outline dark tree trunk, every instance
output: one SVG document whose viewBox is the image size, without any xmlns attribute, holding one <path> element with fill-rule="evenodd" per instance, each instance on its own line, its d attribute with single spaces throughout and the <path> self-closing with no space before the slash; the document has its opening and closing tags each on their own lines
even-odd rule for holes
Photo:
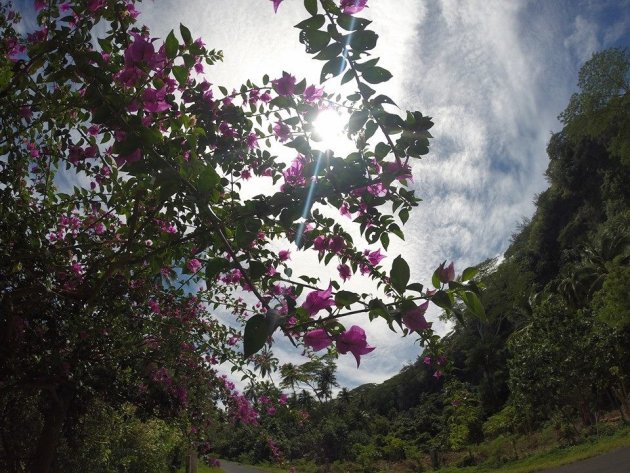
<svg viewBox="0 0 630 473">
<path fill-rule="evenodd" d="M 44 424 L 31 460 L 30 473 L 48 473 L 53 463 L 70 403 L 70 395 L 62 386 L 53 391 L 48 401 L 48 405 L 44 412 Z"/>
</svg>

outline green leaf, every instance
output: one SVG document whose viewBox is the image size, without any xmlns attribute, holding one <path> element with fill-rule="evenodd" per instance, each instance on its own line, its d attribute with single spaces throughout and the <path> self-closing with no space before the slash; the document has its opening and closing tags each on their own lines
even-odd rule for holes
<svg viewBox="0 0 630 473">
<path fill-rule="evenodd" d="M 374 84 L 381 83 L 387 81 L 393 77 L 391 73 L 387 70 L 379 66 L 375 66 L 364 71 L 362 74 L 363 79 L 369 83 Z"/>
<path fill-rule="evenodd" d="M 189 72 L 187 67 L 181 65 L 177 65 L 172 67 L 172 70 L 173 74 L 177 80 L 180 85 L 184 85 L 186 84 L 188 80 L 188 76 Z"/>
<path fill-rule="evenodd" d="M 337 16 L 337 22 L 340 27 L 347 31 L 352 31 L 365 29 L 371 22 L 371 21 L 361 18 L 356 17 L 343 13 L 342 13 Z"/>
<path fill-rule="evenodd" d="M 306 53 L 314 53 L 320 51 L 326 47 L 330 41 L 330 36 L 327 32 L 316 30 L 311 29 L 307 30 L 302 30 L 299 35 L 299 41 L 306 46 Z"/>
<path fill-rule="evenodd" d="M 185 44 L 189 46 L 193 43 L 192 38 L 190 30 L 187 27 L 180 23 L 180 32 Z"/>
<path fill-rule="evenodd" d="M 218 257 L 214 257 L 209 259 L 206 263 L 206 279 L 208 285 L 212 284 L 217 275 L 226 270 L 230 267 L 230 263 L 227 259 Z"/>
<path fill-rule="evenodd" d="M 313 16 L 317 14 L 318 8 L 318 4 L 317 0 L 304 0 L 304 5 L 309 14 Z"/>
<path fill-rule="evenodd" d="M 392 286 L 400 293 L 403 293 L 409 281 L 410 275 L 410 269 L 406 261 L 405 261 L 400 254 L 393 262 L 391 271 L 390 276 Z"/>
<path fill-rule="evenodd" d="M 390 241 L 388 234 L 385 232 L 381 235 L 380 240 L 382 245 L 385 250 L 387 250 L 389 245 Z"/>
<path fill-rule="evenodd" d="M 467 291 L 460 295 L 462 299 L 466 305 L 471 311 L 475 316 L 482 320 L 486 320 L 485 310 L 478 296 L 473 292 Z"/>
<path fill-rule="evenodd" d="M 346 291 L 341 290 L 335 294 L 335 302 L 337 306 L 341 306 L 346 307 L 360 300 L 360 296 L 354 292 Z"/>
<path fill-rule="evenodd" d="M 419 283 L 413 283 L 407 286 L 407 290 L 413 291 L 415 292 L 422 293 L 423 289 L 423 285 Z"/>
<path fill-rule="evenodd" d="M 437 288 L 441 287 L 441 284 L 437 270 L 433 273 L 432 278 L 432 283 L 435 288 Z"/>
<path fill-rule="evenodd" d="M 339 56 L 342 52 L 343 48 L 341 44 L 334 42 L 322 49 L 318 54 L 314 56 L 314 59 L 321 60 L 330 60 Z"/>
<path fill-rule="evenodd" d="M 198 191 L 203 195 L 207 195 L 211 193 L 216 187 L 220 181 L 220 177 L 212 167 L 206 166 L 199 174 L 197 185 Z"/>
<path fill-rule="evenodd" d="M 445 291 L 439 290 L 431 297 L 431 302 L 446 310 L 451 310 L 452 306 L 452 302 L 449 296 Z"/>
<path fill-rule="evenodd" d="M 474 267 L 467 267 L 463 272 L 462 277 L 462 281 L 467 281 L 473 278 L 478 273 L 478 269 Z"/>
<path fill-rule="evenodd" d="M 256 314 L 247 321 L 244 332 L 244 356 L 247 358 L 262 349 L 266 342 L 268 337 L 268 323 L 266 317 L 262 314 Z"/>
<path fill-rule="evenodd" d="M 334 77 L 340 74 L 346 69 L 347 65 L 347 60 L 343 57 L 338 57 L 331 60 L 324 64 L 321 74 L 320 78 L 320 82 L 325 82 L 329 77 Z"/>
<path fill-rule="evenodd" d="M 342 85 L 350 81 L 354 78 L 354 73 L 352 69 L 348 69 L 344 75 L 341 80 L 341 85 Z"/>
<path fill-rule="evenodd" d="M 366 122 L 369 116 L 369 112 L 366 110 L 360 110 L 353 112 L 348 122 L 348 133 L 353 134 L 360 130 Z"/>
<path fill-rule="evenodd" d="M 321 15 L 316 15 L 301 22 L 294 27 L 302 30 L 309 29 L 314 29 L 316 30 L 323 26 L 325 22 L 325 16 L 320 14 Z"/>
<path fill-rule="evenodd" d="M 165 49 L 167 57 L 171 59 L 175 58 L 178 52 L 179 48 L 179 43 L 172 29 L 166 38 L 165 45 Z"/>
<path fill-rule="evenodd" d="M 385 95 L 378 95 L 378 96 L 373 99 L 372 98 L 372 103 L 376 105 L 379 105 L 385 103 L 397 106 L 397 105 L 392 99 Z"/>
<path fill-rule="evenodd" d="M 357 31 L 346 36 L 347 42 L 353 50 L 358 51 L 365 51 L 373 49 L 376 45 L 378 39 L 378 35 L 374 32 L 369 30 L 365 30 L 363 31 Z"/>
<path fill-rule="evenodd" d="M 365 139 L 368 140 L 372 137 L 378 128 L 378 126 L 375 121 L 371 120 L 370 120 L 366 123 L 365 128 Z"/>
<path fill-rule="evenodd" d="M 267 269 L 265 265 L 261 262 L 256 260 L 252 260 L 249 265 L 249 275 L 252 280 L 257 280 L 261 278 L 265 274 Z"/>
<path fill-rule="evenodd" d="M 385 143 L 381 142 L 380 142 L 376 145 L 375 150 L 375 154 L 378 159 L 381 159 L 385 157 L 391 150 L 390 146 Z"/>
</svg>

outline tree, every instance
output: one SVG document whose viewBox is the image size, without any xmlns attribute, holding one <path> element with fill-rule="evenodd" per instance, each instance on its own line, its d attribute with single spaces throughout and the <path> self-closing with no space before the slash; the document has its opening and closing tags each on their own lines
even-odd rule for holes
<svg viewBox="0 0 630 473">
<path fill-rule="evenodd" d="M 584 64 L 580 70 L 578 80 L 579 93 L 573 94 L 567 107 L 558 118 L 565 124 L 568 134 L 575 143 L 583 137 L 597 138 L 605 136 L 610 140 L 608 149 L 623 162 L 630 163 L 630 142 L 626 131 L 630 122 L 627 111 L 630 94 L 630 57 L 628 49 L 611 48 L 593 54 L 592 58 Z"/>
<path fill-rule="evenodd" d="M 420 311 L 417 301 L 431 301 L 449 311 L 461 293 L 469 304 L 479 289 L 471 280 L 452 285 L 454 275 L 442 268 L 432 293 L 409 281 L 409 267 L 402 257 L 395 258 L 391 271 L 383 269 L 381 250 L 362 249 L 365 244 L 388 246 L 391 234 L 403 238 L 401 227 L 419 200 L 408 186 L 412 160 L 427 154 L 432 121 L 419 112 L 391 113 L 392 100 L 371 87 L 392 77 L 369 56 L 378 39 L 366 20 L 351 16 L 362 7 L 340 7 L 330 0 L 304 1 L 309 17 L 297 26 L 308 53 L 323 61 L 321 81 L 343 74 L 342 82 L 353 81 L 356 89 L 342 99 L 287 73 L 274 80 L 248 81 L 234 93 L 208 82 L 201 73 L 223 57 L 182 25 L 163 41 L 151 37 L 148 27 L 139 25 L 133 0 L 88 0 L 73 4 L 36 0 L 37 24 L 29 31 L 9 3 L 0 6 L 0 129 L 0 315 L 0 401 L 3 411 L 16 404 L 33 422 L 32 447 L 11 443 L 10 428 L 3 427 L 2 469 L 18 471 L 27 463 L 31 471 L 49 472 L 63 433 L 72 431 L 70 412 L 87 412 L 92 400 L 113 406 L 134 405 L 145 413 L 178 422 L 193 449 L 206 444 L 217 398 L 244 421 L 256 420 L 250 405 L 216 369 L 218 363 L 231 363 L 235 370 L 252 377 L 249 361 L 261 371 L 273 370 L 278 361 L 264 348 L 276 331 L 315 350 L 325 348 L 359 357 L 372 350 L 359 326 L 346 330 L 342 317 L 359 309 L 403 328 L 403 315 Z M 343 158 L 319 146 L 314 123 L 324 101 L 348 111 L 347 135 L 356 142 L 356 150 Z M 310 275 L 293 275 L 289 251 L 272 251 L 273 242 L 301 251 L 316 251 L 322 264 L 338 263 L 340 276 L 323 290 Z M 341 282 L 357 272 L 376 281 L 386 295 L 359 294 L 341 289 Z M 340 223 L 322 213 L 321 208 L 338 209 L 342 215 L 352 215 L 362 237 L 356 244 Z M 232 310 L 244 327 L 243 331 L 220 324 L 212 312 L 221 307 Z M 250 178 L 272 183 L 271 193 L 245 197 Z M 271 140 L 282 142 L 295 158 L 289 167 L 271 152 Z M 435 348 L 437 338 L 428 327 L 416 331 L 423 343 Z"/>
</svg>

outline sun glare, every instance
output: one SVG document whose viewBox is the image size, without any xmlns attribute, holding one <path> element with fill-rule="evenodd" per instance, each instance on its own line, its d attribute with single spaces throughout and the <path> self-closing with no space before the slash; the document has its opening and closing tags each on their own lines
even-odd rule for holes
<svg viewBox="0 0 630 473">
<path fill-rule="evenodd" d="M 319 113 L 313 124 L 318 141 L 324 149 L 331 149 L 337 151 L 339 147 L 347 145 L 347 138 L 344 132 L 344 127 L 346 124 L 346 120 L 341 114 L 334 110 L 328 109 Z"/>
</svg>

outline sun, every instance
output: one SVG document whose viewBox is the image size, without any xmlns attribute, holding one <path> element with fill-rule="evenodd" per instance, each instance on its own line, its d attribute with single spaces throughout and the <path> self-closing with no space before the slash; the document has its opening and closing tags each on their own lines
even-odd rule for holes
<svg viewBox="0 0 630 473">
<path fill-rule="evenodd" d="M 345 133 L 344 127 L 347 125 L 347 118 L 337 111 L 332 109 L 327 109 L 320 112 L 313 123 L 313 129 L 315 133 L 314 139 L 325 149 L 330 149 L 338 151 L 340 147 L 346 147 L 349 141 Z"/>
</svg>

